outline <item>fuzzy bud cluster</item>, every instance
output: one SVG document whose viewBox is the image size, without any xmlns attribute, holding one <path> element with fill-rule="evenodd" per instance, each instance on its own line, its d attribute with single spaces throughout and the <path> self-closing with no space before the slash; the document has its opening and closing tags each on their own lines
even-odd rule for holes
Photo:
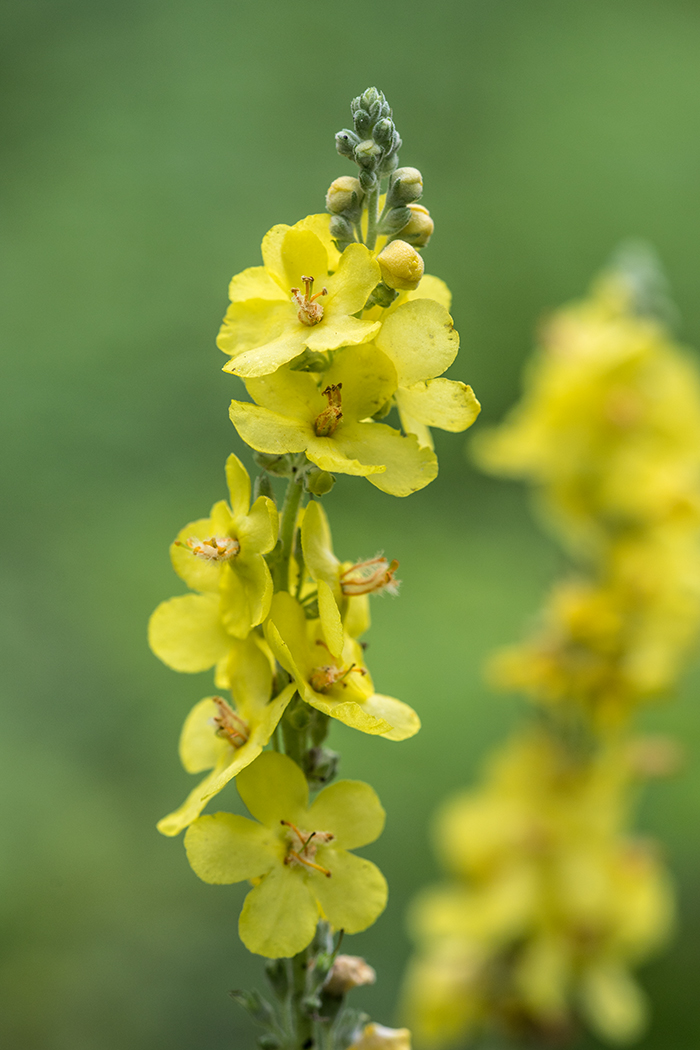
<svg viewBox="0 0 700 1050">
<path fill-rule="evenodd" d="M 398 162 L 397 153 L 402 143 L 393 121 L 391 108 L 382 92 L 371 86 L 351 102 L 354 129 L 344 129 L 336 135 L 336 148 L 340 154 L 354 161 L 360 169 L 359 180 L 364 190 L 372 189 L 381 177 L 391 174 L 396 169 Z"/>
</svg>

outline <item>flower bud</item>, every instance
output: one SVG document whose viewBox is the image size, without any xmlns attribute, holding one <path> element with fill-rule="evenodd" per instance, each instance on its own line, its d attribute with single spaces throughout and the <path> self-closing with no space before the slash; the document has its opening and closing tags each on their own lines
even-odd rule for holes
<svg viewBox="0 0 700 1050">
<path fill-rule="evenodd" d="M 406 206 L 412 215 L 407 224 L 401 231 L 402 239 L 417 247 L 424 247 L 428 242 L 434 230 L 434 223 L 427 208 L 417 203 L 413 203 Z"/>
<path fill-rule="evenodd" d="M 423 195 L 423 182 L 421 173 L 418 169 L 411 167 L 401 167 L 394 172 L 388 192 L 388 202 L 393 206 L 408 204 L 417 200 Z"/>
<path fill-rule="evenodd" d="M 379 231 L 390 236 L 394 236 L 403 230 L 412 217 L 408 207 L 403 206 L 390 209 L 383 217 Z"/>
<path fill-rule="evenodd" d="M 367 169 L 373 171 L 382 155 L 382 151 L 380 147 L 376 145 L 372 139 L 366 139 L 358 144 L 355 148 L 354 153 L 355 160 L 359 166 Z"/>
<path fill-rule="evenodd" d="M 373 123 L 371 116 L 366 110 L 359 108 L 353 113 L 355 128 L 358 134 L 358 135 L 366 137 L 370 135 L 372 129 Z"/>
<path fill-rule="evenodd" d="M 335 483 L 335 476 L 318 468 L 313 468 L 307 473 L 304 480 L 306 490 L 310 493 L 316 496 L 322 496 L 330 492 Z"/>
<path fill-rule="evenodd" d="M 411 1050 L 411 1041 L 410 1032 L 407 1028 L 397 1029 L 392 1029 L 376 1023 L 372 1023 L 365 1026 L 361 1035 L 351 1046 L 348 1050 Z"/>
<path fill-rule="evenodd" d="M 326 209 L 333 214 L 341 214 L 349 210 L 360 201 L 363 196 L 363 192 L 358 179 L 351 176 L 341 176 L 333 181 L 326 195 Z"/>
<path fill-rule="evenodd" d="M 395 129 L 393 121 L 387 117 L 378 121 L 374 128 L 373 133 L 374 141 L 385 149 L 391 146 Z"/>
<path fill-rule="evenodd" d="M 338 997 L 344 996 L 347 992 L 356 987 L 374 984 L 376 980 L 376 972 L 363 958 L 346 955 L 337 955 L 331 971 L 324 987 L 324 991 L 329 994 Z"/>
<path fill-rule="evenodd" d="M 355 132 L 348 129 L 344 129 L 335 135 L 336 150 L 341 155 L 354 160 L 354 149 L 360 140 L 358 136 Z"/>
<path fill-rule="evenodd" d="M 349 243 L 355 240 L 354 232 L 351 224 L 344 216 L 338 215 L 333 215 L 330 224 L 330 233 L 332 238 L 343 243 Z"/>
<path fill-rule="evenodd" d="M 390 287 L 399 290 L 413 290 L 417 288 L 423 275 L 424 269 L 424 261 L 415 249 L 405 241 L 397 239 L 389 243 L 377 257 L 384 283 Z"/>
</svg>

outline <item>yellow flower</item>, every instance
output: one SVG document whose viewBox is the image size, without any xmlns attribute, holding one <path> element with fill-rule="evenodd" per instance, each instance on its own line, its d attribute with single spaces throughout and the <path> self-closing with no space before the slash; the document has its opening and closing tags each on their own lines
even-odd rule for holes
<svg viewBox="0 0 700 1050">
<path fill-rule="evenodd" d="M 223 370 L 245 377 L 265 376 L 300 355 L 305 349 L 321 352 L 364 342 L 378 330 L 378 322 L 353 316 L 362 310 L 370 294 L 381 279 L 379 265 L 365 245 L 351 244 L 340 256 L 330 248 L 326 217 L 311 216 L 293 226 L 277 225 L 265 236 L 262 246 L 264 266 L 251 268 L 233 278 L 230 288 L 231 302 L 216 344 L 232 358 Z"/>
<path fill-rule="evenodd" d="M 252 633 L 245 641 L 231 640 L 228 673 L 229 687 L 235 701 L 235 710 L 219 697 L 208 697 L 196 704 L 187 717 L 181 735 L 179 749 L 181 761 L 187 772 L 194 774 L 212 770 L 188 796 L 183 805 L 158 823 L 158 830 L 169 836 L 176 835 L 194 820 L 212 797 L 219 793 L 228 782 L 257 758 L 267 743 L 296 690 L 295 684 L 290 684 L 272 699 L 274 661 L 264 641 Z"/>
<path fill-rule="evenodd" d="M 351 637 L 346 637 L 341 656 L 335 657 L 326 643 L 320 620 L 308 621 L 300 604 L 286 592 L 279 592 L 274 596 L 269 618 L 265 626 L 266 637 L 277 660 L 295 680 L 297 689 L 304 701 L 322 712 L 364 732 L 398 741 L 413 737 L 420 727 L 418 716 L 409 706 L 394 698 L 375 693 L 371 677 L 365 666 L 361 647 Z"/>
<path fill-rule="evenodd" d="M 352 934 L 368 928 L 384 910 L 388 891 L 383 875 L 372 863 L 347 851 L 372 843 L 383 831 L 385 814 L 372 787 L 358 781 L 339 781 L 321 791 L 310 807 L 306 778 L 290 757 L 267 751 L 238 775 L 237 784 L 240 796 L 258 823 L 245 817 L 224 813 L 200 817 L 189 827 L 184 840 L 189 861 L 196 874 L 207 883 L 224 884 L 252 879 L 256 884 L 245 900 L 239 922 L 240 938 L 251 952 L 271 958 L 290 957 L 303 950 L 312 940 L 319 918 L 325 917 L 332 926 Z"/>
<path fill-rule="evenodd" d="M 256 450 L 273 454 L 305 451 L 309 460 L 325 471 L 364 476 L 378 488 L 393 495 L 405 496 L 426 486 L 437 475 L 437 460 L 430 449 L 420 449 L 414 436 L 404 436 L 389 426 L 371 421 L 370 417 L 384 407 L 396 389 L 396 372 L 392 363 L 371 344 L 338 351 L 327 371 L 321 375 L 281 369 L 272 375 L 246 381 L 247 388 L 255 403 L 231 401 L 230 417 L 243 440 Z"/>
<path fill-rule="evenodd" d="M 200 672 L 227 660 L 232 638 L 243 638 L 267 616 L 272 595 L 272 581 L 264 556 L 277 542 L 278 514 L 271 500 L 261 495 L 250 508 L 250 479 L 241 462 L 232 453 L 225 464 L 231 504 L 222 501 L 215 504 L 209 518 L 192 522 L 183 529 L 170 549 L 174 569 L 196 593 L 173 598 L 158 605 L 149 622 L 149 644 L 157 656 L 176 671 Z"/>
</svg>

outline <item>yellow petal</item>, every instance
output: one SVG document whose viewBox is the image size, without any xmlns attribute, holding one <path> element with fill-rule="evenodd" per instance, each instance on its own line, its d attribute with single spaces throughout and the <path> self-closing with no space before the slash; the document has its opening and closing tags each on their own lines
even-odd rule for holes
<svg viewBox="0 0 700 1050">
<path fill-rule="evenodd" d="M 239 921 L 239 934 L 245 946 L 253 953 L 269 958 L 289 958 L 301 951 L 312 941 L 319 917 L 319 908 L 308 886 L 303 872 L 298 867 L 286 867 L 279 863 L 246 897 Z"/>
<path fill-rule="evenodd" d="M 271 277 L 264 267 L 252 267 L 246 269 L 232 278 L 229 288 L 229 299 L 233 302 L 241 302 L 252 299 L 289 301 L 287 297 Z"/>
<path fill-rule="evenodd" d="M 304 774 L 292 759 L 275 751 L 267 751 L 239 775 L 237 783 L 239 794 L 252 815 L 269 827 L 277 829 L 282 819 L 297 824 L 307 809 L 308 803 L 308 786 Z"/>
<path fill-rule="evenodd" d="M 338 268 L 341 256 L 331 236 L 330 225 L 331 216 L 327 213 L 321 213 L 307 216 L 296 224 L 298 228 L 308 229 L 315 233 L 325 248 L 328 258 L 329 270 L 334 273 Z"/>
<path fill-rule="evenodd" d="M 582 1004 L 591 1027 L 603 1040 L 617 1043 L 634 1042 L 641 1037 L 648 1023 L 648 1007 L 644 993 L 626 969 L 613 959 L 588 968 L 582 975 L 580 988 Z"/>
<path fill-rule="evenodd" d="M 320 394 L 318 384 L 314 376 L 307 372 L 293 371 L 283 368 L 272 374 L 261 377 L 246 379 L 246 387 L 249 394 L 257 404 L 291 419 L 311 423 L 327 405 L 326 399 Z"/>
<path fill-rule="evenodd" d="M 150 648 L 163 662 L 177 671 L 194 673 L 207 670 L 228 654 L 229 637 L 224 629 L 219 612 L 219 596 L 214 594 L 192 594 L 173 598 L 160 604 L 150 618 L 148 631 Z"/>
<path fill-rule="evenodd" d="M 368 427 L 369 424 L 342 424 L 332 437 L 316 437 L 312 430 L 306 449 L 308 459 L 323 470 L 330 472 L 344 473 L 355 476 L 365 476 L 384 473 L 385 468 L 383 464 L 361 462 L 359 457 L 365 450 L 361 442 L 352 442 L 357 427 Z M 345 440 L 345 431 L 349 431 L 349 438 Z M 349 453 L 344 446 L 351 450 Z"/>
<path fill-rule="evenodd" d="M 356 933 L 368 928 L 379 916 L 386 906 L 388 891 L 386 880 L 379 869 L 369 861 L 340 849 L 336 850 L 324 846 L 317 854 L 319 862 L 332 872 L 330 879 L 320 876 L 313 881 L 312 889 L 320 904 L 324 914 L 333 927 L 344 930 L 348 933 Z"/>
<path fill-rule="evenodd" d="M 342 402 L 343 420 L 350 422 L 367 419 L 384 407 L 397 389 L 397 374 L 393 363 L 373 344 L 366 344 L 357 347 L 339 351 L 335 356 L 331 367 L 324 376 L 323 384 L 342 384 Z M 341 420 L 339 430 L 344 426 Z"/>
<path fill-rule="evenodd" d="M 254 346 L 236 354 L 224 367 L 223 371 L 243 377 L 255 377 L 270 374 L 302 353 L 305 346 L 304 326 L 294 318 L 281 327 L 268 339 L 260 339 Z"/>
<path fill-rule="evenodd" d="M 265 496 L 259 496 L 253 505 L 248 515 L 241 520 L 238 529 L 238 538 L 245 553 L 257 553 L 264 554 L 272 550 L 278 539 L 279 519 L 278 512 L 272 500 Z"/>
<path fill-rule="evenodd" d="M 236 525 L 248 512 L 250 507 L 251 493 L 251 484 L 249 475 L 241 461 L 232 452 L 227 459 L 225 470 L 233 520 Z"/>
<path fill-rule="evenodd" d="M 463 383 L 441 378 L 436 378 L 397 390 L 396 399 L 400 412 L 405 412 L 420 423 L 452 432 L 460 432 L 472 425 L 481 410 L 481 406 L 475 396 L 471 387 Z"/>
<path fill-rule="evenodd" d="M 318 594 L 319 614 L 325 639 L 331 654 L 338 657 L 342 654 L 344 643 L 344 633 L 339 610 L 332 590 L 324 580 L 318 580 Z"/>
<path fill-rule="evenodd" d="M 328 257 L 325 247 L 313 231 L 295 226 L 286 232 L 282 240 L 280 254 L 287 284 L 286 289 L 290 295 L 293 287 L 304 291 L 303 277 L 312 277 L 315 281 L 313 292 L 320 292 L 322 287 L 327 283 L 328 267 Z"/>
<path fill-rule="evenodd" d="M 308 827 L 332 832 L 335 836 L 334 846 L 344 849 L 355 849 L 375 841 L 384 829 L 386 814 L 373 788 L 367 784 L 359 781 L 341 780 L 323 789 L 310 807 L 307 820 Z"/>
<path fill-rule="evenodd" d="M 221 576 L 220 589 L 221 602 L 220 607 L 222 620 L 227 632 L 238 638 L 245 638 L 253 627 L 261 623 L 268 615 L 273 589 L 270 571 L 262 555 L 256 554 L 246 557 L 239 555 L 232 564 L 225 566 Z"/>
<path fill-rule="evenodd" d="M 255 299 L 247 301 L 231 303 L 225 316 L 216 341 L 218 348 L 235 358 L 247 351 L 275 341 L 297 319 L 292 302 L 271 302 L 260 299 Z"/>
<path fill-rule="evenodd" d="M 273 666 L 269 649 L 254 632 L 243 640 L 232 639 L 228 669 L 229 688 L 242 717 L 247 721 L 252 717 L 258 717 L 267 704 L 272 694 Z"/>
<path fill-rule="evenodd" d="M 363 595 L 351 596 L 346 599 L 347 603 L 343 623 L 346 632 L 354 639 L 361 637 L 369 628 L 371 624 L 369 600 L 369 595 Z"/>
<path fill-rule="evenodd" d="M 213 720 L 219 711 L 211 697 L 207 697 L 195 705 L 188 714 L 183 726 L 179 743 L 179 754 L 183 766 L 188 773 L 195 774 L 215 767 L 222 757 L 226 757 L 230 748 L 229 743 L 217 735 Z"/>
<path fill-rule="evenodd" d="M 277 839 L 266 828 L 242 816 L 224 813 L 200 817 L 189 827 L 185 837 L 185 846 L 189 862 L 194 871 L 203 881 L 213 884 L 228 884 L 264 875 L 275 864 Z"/>
<path fill-rule="evenodd" d="M 379 264 L 366 246 L 359 244 L 350 244 L 342 253 L 337 271 L 328 281 L 328 313 L 353 315 L 363 308 L 373 290 L 382 279 Z"/>
<path fill-rule="evenodd" d="M 245 402 L 234 401 L 230 404 L 229 413 L 232 422 L 244 442 L 259 451 L 278 454 L 304 451 L 309 441 L 314 435 L 311 425 L 286 417 L 262 407 Z"/>
<path fill-rule="evenodd" d="M 371 735 L 385 735 L 392 730 L 392 726 L 384 718 L 376 716 L 366 709 L 366 704 L 352 701 L 342 701 L 316 692 L 305 682 L 297 682 L 298 686 L 305 701 L 313 707 L 351 727 Z"/>
<path fill-rule="evenodd" d="M 343 346 L 353 346 L 370 340 L 380 328 L 379 322 L 359 319 L 347 314 L 340 314 L 328 312 L 321 323 L 311 328 L 307 328 L 304 340 L 304 345 L 314 352 L 319 352 L 333 350 Z M 242 375 L 259 373 L 239 372 Z"/>
<path fill-rule="evenodd" d="M 408 705 L 394 698 L 380 694 L 374 693 L 363 705 L 364 709 L 369 713 L 387 722 L 392 727 L 381 735 L 387 739 L 394 741 L 402 741 L 415 735 L 421 727 L 420 719 L 414 710 Z"/>
<path fill-rule="evenodd" d="M 438 277 L 428 274 L 424 274 L 418 288 L 407 293 L 407 300 L 424 299 L 429 299 L 434 300 L 444 307 L 448 312 L 451 308 L 452 295 L 447 285 Z"/>
<path fill-rule="evenodd" d="M 430 299 L 419 299 L 406 302 L 388 315 L 375 339 L 376 344 L 393 362 L 396 368 L 400 386 L 407 386 L 440 375 L 455 359 L 459 346 L 459 337 L 453 326 L 452 318 L 444 307 Z"/>
<path fill-rule="evenodd" d="M 415 436 L 421 448 L 428 448 L 434 451 L 434 442 L 429 428 L 421 422 L 419 422 L 406 411 L 400 401 L 398 396 L 396 402 L 402 429 L 407 434 L 411 434 Z"/>
<path fill-rule="evenodd" d="M 438 467 L 436 458 L 432 450 L 420 447 L 414 435 L 403 435 L 387 425 L 378 423 L 355 423 L 338 429 L 336 443 L 350 461 L 361 458 L 369 462 L 386 466 L 383 473 L 367 473 L 368 480 L 383 491 L 396 496 L 405 496 L 426 486 L 437 476 Z"/>
<path fill-rule="evenodd" d="M 305 564 L 310 574 L 314 580 L 323 579 L 332 586 L 338 580 L 339 563 L 333 552 L 331 532 L 326 514 L 321 504 L 316 501 L 311 501 L 306 508 L 301 527 L 301 540 Z"/>
</svg>

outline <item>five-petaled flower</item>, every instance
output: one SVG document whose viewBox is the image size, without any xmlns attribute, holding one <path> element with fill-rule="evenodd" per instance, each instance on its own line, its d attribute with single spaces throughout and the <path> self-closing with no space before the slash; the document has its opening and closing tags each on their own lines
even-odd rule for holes
<svg viewBox="0 0 700 1050">
<path fill-rule="evenodd" d="M 359 781 L 339 781 L 321 791 L 310 807 L 307 782 L 300 768 L 286 755 L 266 751 L 237 777 L 239 794 L 256 821 L 226 812 L 200 817 L 189 827 L 185 839 L 188 858 L 196 874 L 206 882 L 218 884 L 251 880 L 256 883 L 245 900 L 239 922 L 240 937 L 250 951 L 270 958 L 289 957 L 303 950 L 312 941 L 319 918 L 324 917 L 336 928 L 353 934 L 369 927 L 384 909 L 387 897 L 387 884 L 378 867 L 348 851 L 373 842 L 383 831 L 385 813 L 372 787 Z"/>
</svg>

